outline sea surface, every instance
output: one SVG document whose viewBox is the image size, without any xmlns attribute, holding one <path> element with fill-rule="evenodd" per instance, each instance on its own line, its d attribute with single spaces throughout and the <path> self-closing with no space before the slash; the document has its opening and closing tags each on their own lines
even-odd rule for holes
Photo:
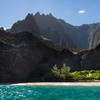
<svg viewBox="0 0 100 100">
<path fill-rule="evenodd" d="M 100 86 L 15 86 L 5 85 L 1 85 L 0 88 L 0 100 L 100 100 Z"/>
</svg>

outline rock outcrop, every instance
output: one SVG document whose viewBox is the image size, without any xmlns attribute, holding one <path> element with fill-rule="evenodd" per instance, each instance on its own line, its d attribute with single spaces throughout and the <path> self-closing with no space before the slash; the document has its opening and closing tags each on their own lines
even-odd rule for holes
<svg viewBox="0 0 100 100">
<path fill-rule="evenodd" d="M 58 64 L 56 65 L 60 68 L 64 64 L 65 64 L 71 68 L 71 71 L 81 70 L 92 69 L 100 69 L 100 46 L 99 44 L 96 48 L 89 50 L 82 51 L 79 53 L 74 55 L 73 53 L 68 50 L 60 48 L 57 47 L 52 44 L 52 42 L 46 39 L 39 38 L 35 36 L 31 33 L 27 32 L 15 33 L 16 34 L 6 32 L 2 30 L 0 30 L 0 82 L 19 82 L 32 81 L 36 81 L 36 79 L 41 78 L 39 77 L 50 71 L 54 64 Z"/>
<path fill-rule="evenodd" d="M 37 36 L 41 36 L 41 35 L 46 38 L 50 40 L 56 45 L 58 45 L 62 47 L 71 47 L 69 48 L 74 47 L 76 47 L 72 40 L 71 39 L 69 35 L 69 34 L 66 33 L 65 29 L 61 23 L 60 21 L 50 14 L 48 15 L 41 15 L 38 13 L 34 14 L 36 15 L 28 14 L 24 20 L 16 22 L 9 31 L 14 33 L 17 32 L 21 32 L 25 31 L 30 32 L 34 34 L 34 29 L 36 30 L 40 30 L 40 32 L 42 34 L 38 34 L 39 32 L 36 32 Z M 38 27 L 39 28 L 35 27 L 34 28 L 34 23 L 36 23 Z"/>
<path fill-rule="evenodd" d="M 16 33 L 14 34 L 5 32 L 0 30 L 0 81 L 3 82 L 11 82 L 24 81 L 28 81 L 33 79 L 33 81 L 35 77 L 39 77 L 45 73 L 49 71 L 50 71 L 51 67 L 55 64 L 62 65 L 62 64 L 68 62 L 70 65 L 72 61 L 69 60 L 69 56 L 70 57 L 74 55 L 68 50 L 58 49 L 54 47 L 53 46 L 48 40 L 48 42 L 39 38 L 38 38 L 32 34 L 27 32 Z"/>
<path fill-rule="evenodd" d="M 80 56 L 81 54 L 81 63 L 80 61 L 81 65 L 82 70 L 93 69 L 99 69 L 100 71 L 100 43 L 98 46 L 90 50 L 86 50 L 79 53 Z"/>
<path fill-rule="evenodd" d="M 39 37 L 41 35 L 40 32 L 39 28 L 33 16 L 34 15 L 28 14 L 24 20 L 19 21 L 15 23 L 14 24 L 10 30 L 8 30 L 12 33 L 26 32 L 28 32 L 32 33 L 36 36 Z"/>
<path fill-rule="evenodd" d="M 44 15 L 43 13 L 42 15 L 39 13 L 34 14 L 36 15 L 30 14 L 28 14 L 24 20 L 16 22 L 9 31 L 12 32 L 16 32 L 14 33 L 19 32 L 27 31 L 33 33 L 35 32 L 33 31 L 36 31 L 35 34 L 33 34 L 39 36 L 41 35 L 46 38 L 52 41 L 54 44 L 59 45 L 63 47 L 75 48 L 76 47 L 86 49 L 94 47 L 96 44 L 97 46 L 99 42 L 100 44 L 100 23 L 92 24 L 86 24 L 79 26 L 74 26 L 65 22 L 64 20 L 55 18 L 52 14 Z M 38 31 L 37 33 L 37 30 L 39 30 L 41 34 L 40 35 Z M 34 27 L 34 23 L 38 24 Z"/>
</svg>

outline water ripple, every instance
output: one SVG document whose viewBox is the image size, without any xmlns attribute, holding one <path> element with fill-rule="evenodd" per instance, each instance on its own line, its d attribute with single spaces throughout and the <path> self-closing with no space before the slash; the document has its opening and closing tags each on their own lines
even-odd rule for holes
<svg viewBox="0 0 100 100">
<path fill-rule="evenodd" d="M 93 86 L 95 87 L 91 86 L 87 87 L 81 86 L 11 86 L 7 85 L 9 86 L 0 86 L 0 100 L 100 100 L 100 86 Z"/>
</svg>

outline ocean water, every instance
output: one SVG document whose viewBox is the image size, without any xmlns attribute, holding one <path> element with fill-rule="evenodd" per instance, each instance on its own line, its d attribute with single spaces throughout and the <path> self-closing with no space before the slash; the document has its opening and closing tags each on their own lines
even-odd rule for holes
<svg viewBox="0 0 100 100">
<path fill-rule="evenodd" d="M 100 100 L 100 86 L 17 86 L 1 85 L 0 88 L 0 100 Z"/>
</svg>

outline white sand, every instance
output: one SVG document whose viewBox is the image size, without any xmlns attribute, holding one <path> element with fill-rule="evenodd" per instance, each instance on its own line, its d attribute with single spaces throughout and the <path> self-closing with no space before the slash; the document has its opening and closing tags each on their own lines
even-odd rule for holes
<svg viewBox="0 0 100 100">
<path fill-rule="evenodd" d="M 43 86 L 48 85 L 57 86 L 55 85 L 64 86 L 72 85 L 75 86 L 100 86 L 100 82 L 42 82 L 34 83 L 36 82 L 32 83 L 24 83 L 12 84 L 13 85 L 43 85 L 41 86 L 45 85 Z"/>
</svg>

